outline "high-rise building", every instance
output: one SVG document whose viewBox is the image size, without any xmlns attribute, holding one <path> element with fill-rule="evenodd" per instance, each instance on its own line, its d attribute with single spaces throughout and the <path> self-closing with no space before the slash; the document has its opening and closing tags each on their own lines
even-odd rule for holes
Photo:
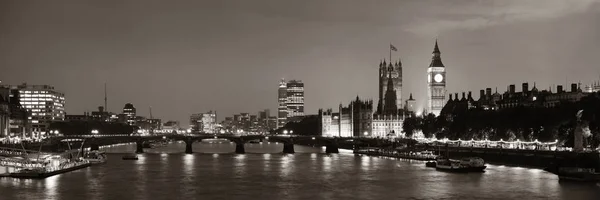
<svg viewBox="0 0 600 200">
<path fill-rule="evenodd" d="M 65 113 L 64 109 L 65 99 L 64 94 L 56 90 L 53 86 L 47 85 L 28 85 L 26 83 L 16 86 L 10 86 L 10 88 L 19 91 L 19 96 L 18 94 L 20 104 L 31 114 L 28 118 L 28 122 L 30 125 L 33 137 L 38 137 L 45 135 L 53 134 L 47 129 L 51 122 L 56 121 L 63 121 L 65 118 Z"/>
<path fill-rule="evenodd" d="M 296 80 L 292 80 L 287 83 L 287 104 L 286 102 L 287 110 L 287 116 L 288 118 L 300 116 L 304 116 L 305 115 L 304 110 L 304 84 L 302 81 Z"/>
<path fill-rule="evenodd" d="M 304 110 L 304 83 L 299 80 L 293 80 L 286 82 L 283 78 L 280 82 L 278 90 L 278 128 L 283 126 L 287 123 L 290 118 L 294 118 L 301 117 L 305 115 Z"/>
<path fill-rule="evenodd" d="M 135 125 L 136 119 L 136 108 L 130 103 L 128 103 L 124 105 L 123 112 L 121 112 L 125 115 L 126 121 L 126 123 L 129 125 Z"/>
<path fill-rule="evenodd" d="M 284 79 L 282 79 L 279 84 L 278 93 L 278 117 L 277 128 L 283 127 L 287 122 L 288 111 L 287 106 L 287 85 Z"/>
<path fill-rule="evenodd" d="M 446 83 L 446 73 L 444 64 L 442 63 L 440 55 L 441 53 L 439 49 L 437 39 L 436 41 L 431 62 L 428 68 L 427 72 L 427 76 L 428 88 L 427 86 L 428 103 L 427 110 L 428 108 L 428 113 L 432 113 L 436 115 L 439 115 L 445 103 Z"/>
</svg>

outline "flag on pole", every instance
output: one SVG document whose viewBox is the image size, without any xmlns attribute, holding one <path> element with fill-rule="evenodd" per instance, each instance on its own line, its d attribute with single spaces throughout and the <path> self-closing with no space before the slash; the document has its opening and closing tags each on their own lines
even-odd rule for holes
<svg viewBox="0 0 600 200">
<path fill-rule="evenodd" d="M 390 45 L 390 50 L 395 51 L 397 51 L 397 48 L 391 44 Z"/>
</svg>

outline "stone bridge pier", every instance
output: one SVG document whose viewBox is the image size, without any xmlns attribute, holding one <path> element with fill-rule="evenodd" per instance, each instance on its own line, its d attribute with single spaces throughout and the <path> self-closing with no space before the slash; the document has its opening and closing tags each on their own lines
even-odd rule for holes
<svg viewBox="0 0 600 200">
<path fill-rule="evenodd" d="M 136 152 L 134 153 L 139 154 L 144 153 L 143 146 L 144 148 L 144 142 L 146 142 L 142 139 L 137 139 L 136 142 Z"/>
<path fill-rule="evenodd" d="M 339 144 L 337 139 L 334 139 L 330 141 L 326 144 L 326 153 L 330 154 L 333 153 L 339 153 Z"/>
<path fill-rule="evenodd" d="M 291 154 L 295 153 L 294 144 L 293 142 L 284 142 L 283 145 L 283 153 L 287 154 Z"/>
<path fill-rule="evenodd" d="M 238 154 L 245 154 L 245 148 L 244 146 L 246 142 L 243 138 L 230 138 L 229 140 L 235 143 L 235 153 Z"/>
<path fill-rule="evenodd" d="M 187 138 L 183 141 L 186 143 L 185 152 L 187 154 L 191 154 L 193 153 L 192 146 L 195 141 L 195 140 L 190 137 L 185 137 Z"/>
</svg>

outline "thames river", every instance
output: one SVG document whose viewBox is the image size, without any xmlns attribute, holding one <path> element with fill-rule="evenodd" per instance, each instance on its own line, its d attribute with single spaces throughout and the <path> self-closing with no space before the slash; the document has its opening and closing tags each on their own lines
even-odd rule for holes
<svg viewBox="0 0 600 200">
<path fill-rule="evenodd" d="M 246 144 L 246 154 L 242 155 L 233 154 L 236 145 L 228 143 L 215 144 L 203 143 L 195 143 L 193 149 L 196 154 L 184 155 L 185 143 L 173 143 L 167 146 L 153 149 L 146 149 L 146 153 L 139 155 L 139 161 L 120 160 L 122 156 L 135 150 L 135 145 L 125 145 L 103 148 L 108 153 L 109 161 L 105 164 L 47 178 L 43 180 L 23 180 L 8 178 L 0 178 L 0 200 L 46 200 L 50 199 L 69 200 L 105 200 L 156 199 L 178 200 L 197 199 L 268 199 L 272 200 L 315 199 L 358 199 L 362 200 L 417 199 L 579 199 L 600 199 L 600 186 L 596 184 L 582 184 L 559 182 L 556 176 L 538 169 L 489 165 L 486 173 L 476 174 L 458 174 L 439 172 L 434 169 L 425 167 L 423 162 L 401 160 L 379 157 L 357 156 L 348 151 L 342 151 L 338 154 L 324 154 L 321 148 L 295 146 L 296 154 L 286 155 L 280 153 L 284 147 L 280 144 Z"/>
</svg>

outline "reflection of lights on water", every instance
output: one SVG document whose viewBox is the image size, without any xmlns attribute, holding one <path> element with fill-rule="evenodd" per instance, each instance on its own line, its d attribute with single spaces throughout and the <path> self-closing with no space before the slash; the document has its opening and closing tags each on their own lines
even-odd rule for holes
<svg viewBox="0 0 600 200">
<path fill-rule="evenodd" d="M 219 156 L 219 154 L 215 153 L 211 156 L 213 156 L 213 158 L 218 158 Z"/>
<path fill-rule="evenodd" d="M 317 158 L 317 154 L 315 153 L 311 153 L 311 158 L 314 158 L 312 159 Z"/>
<path fill-rule="evenodd" d="M 184 170 L 187 172 L 191 172 L 193 168 L 195 156 L 192 154 L 185 154 L 183 158 Z"/>
<path fill-rule="evenodd" d="M 49 177 L 44 180 L 45 194 L 46 198 L 44 199 L 55 199 L 57 194 L 58 189 L 59 179 L 60 176 L 51 176 L 53 177 Z"/>
<path fill-rule="evenodd" d="M 271 154 L 263 154 L 263 158 L 266 160 L 270 160 L 271 156 Z"/>
<path fill-rule="evenodd" d="M 370 161 L 371 157 L 369 156 L 361 156 L 361 166 L 363 169 L 364 170 L 368 169 L 371 165 L 371 159 Z"/>
<path fill-rule="evenodd" d="M 246 157 L 246 155 L 244 154 L 237 154 L 234 158 L 237 160 L 244 160 Z"/>
</svg>

